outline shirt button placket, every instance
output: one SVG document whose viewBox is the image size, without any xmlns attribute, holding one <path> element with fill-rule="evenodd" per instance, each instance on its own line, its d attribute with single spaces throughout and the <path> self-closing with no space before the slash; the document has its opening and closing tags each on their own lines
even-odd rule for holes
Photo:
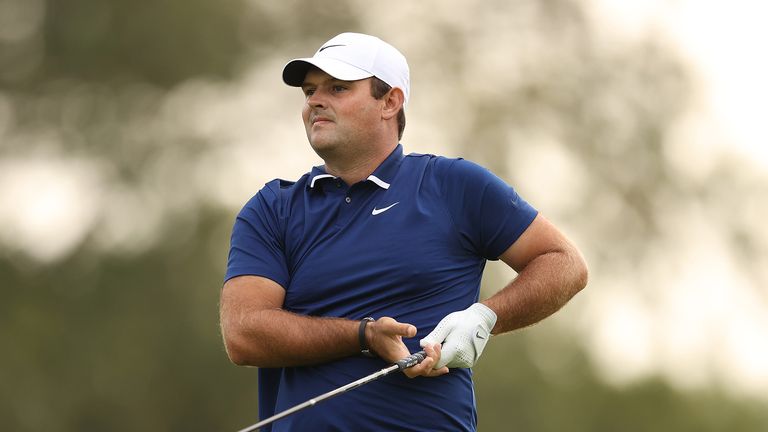
<svg viewBox="0 0 768 432">
<path fill-rule="evenodd" d="M 347 204 L 351 203 L 351 197 L 347 196 L 345 199 L 345 201 Z"/>
</svg>

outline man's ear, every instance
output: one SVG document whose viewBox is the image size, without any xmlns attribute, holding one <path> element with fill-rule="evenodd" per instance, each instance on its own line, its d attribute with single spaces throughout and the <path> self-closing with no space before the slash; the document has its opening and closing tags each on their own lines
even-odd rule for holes
<svg viewBox="0 0 768 432">
<path fill-rule="evenodd" d="M 398 113 L 402 107 L 404 102 L 404 95 L 403 91 L 399 88 L 392 88 L 384 95 L 383 100 L 384 104 L 383 108 L 382 115 L 384 119 L 388 120 L 395 117 Z"/>
</svg>

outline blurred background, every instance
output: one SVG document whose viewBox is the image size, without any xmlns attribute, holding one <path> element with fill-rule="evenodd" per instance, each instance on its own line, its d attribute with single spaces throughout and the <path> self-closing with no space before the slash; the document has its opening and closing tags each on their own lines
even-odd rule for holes
<svg viewBox="0 0 768 432">
<path fill-rule="evenodd" d="M 346 30 L 378 35 L 406 53 L 412 72 L 412 96 L 403 143 L 406 151 L 461 156 L 487 166 L 509 182 L 580 245 L 591 267 L 591 283 L 565 309 L 539 325 L 493 339 L 475 371 L 480 431 L 768 431 L 768 130 L 765 105 L 768 99 L 767 6 L 745 0 L 653 0 L 644 2 L 548 0 L 324 2 L 233 0 L 0 0 L 0 429 L 7 431 L 234 431 L 256 421 L 256 370 L 229 364 L 218 329 L 218 296 L 225 268 L 230 229 L 238 209 L 271 178 L 296 179 L 320 162 L 308 146 L 300 120 L 301 92 L 283 85 L 279 74 L 287 59 L 310 55 L 327 39 Z M 482 292 L 486 297 L 515 275 L 502 264 L 489 263 Z"/>
</svg>

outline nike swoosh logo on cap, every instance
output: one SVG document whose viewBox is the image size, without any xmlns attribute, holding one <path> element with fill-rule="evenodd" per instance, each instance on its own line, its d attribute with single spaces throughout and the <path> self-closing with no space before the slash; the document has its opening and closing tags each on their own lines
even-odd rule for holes
<svg viewBox="0 0 768 432">
<path fill-rule="evenodd" d="M 374 208 L 372 211 L 372 215 L 374 215 L 374 216 L 382 213 L 388 210 L 398 204 L 399 204 L 399 202 L 395 202 L 395 203 L 388 206 L 380 209 Z"/>
<path fill-rule="evenodd" d="M 320 48 L 318 52 L 321 52 L 326 49 L 333 47 L 338 47 L 347 46 L 342 44 L 341 44 L 338 44 L 334 45 L 328 45 L 321 48 Z"/>
</svg>

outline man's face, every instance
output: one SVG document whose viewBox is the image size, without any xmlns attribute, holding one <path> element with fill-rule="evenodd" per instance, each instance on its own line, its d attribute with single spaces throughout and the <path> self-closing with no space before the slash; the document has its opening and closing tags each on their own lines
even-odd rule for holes
<svg viewBox="0 0 768 432">
<path fill-rule="evenodd" d="M 306 75 L 302 88 L 305 98 L 305 103 L 302 110 L 302 117 L 309 142 L 321 158 L 331 157 L 335 153 L 359 149 L 361 145 L 370 143 L 370 138 L 377 127 L 380 127 L 381 115 L 381 101 L 374 99 L 371 93 L 371 78 L 355 81 L 344 81 L 336 79 L 318 69 L 311 69 Z"/>
</svg>

